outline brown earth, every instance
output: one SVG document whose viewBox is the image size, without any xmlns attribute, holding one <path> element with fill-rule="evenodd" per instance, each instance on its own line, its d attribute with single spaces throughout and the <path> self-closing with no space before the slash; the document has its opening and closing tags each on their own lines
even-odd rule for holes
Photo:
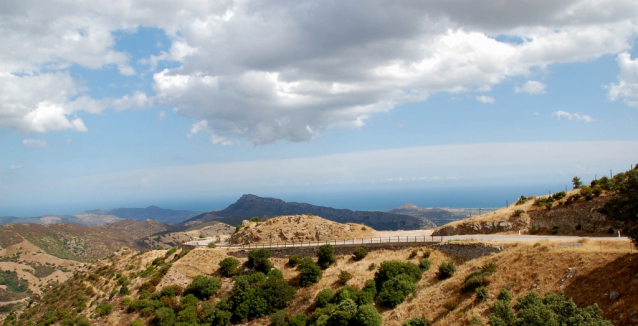
<svg viewBox="0 0 638 326">
<path fill-rule="evenodd" d="M 375 230 L 362 224 L 349 223 L 343 224 L 335 222 L 313 215 L 291 215 L 289 216 L 280 216 L 269 219 L 263 222 L 252 222 L 245 220 L 242 224 L 242 229 L 232 235 L 230 238 L 231 243 L 235 244 L 289 242 L 325 241 L 335 239 L 372 238 Z"/>
</svg>

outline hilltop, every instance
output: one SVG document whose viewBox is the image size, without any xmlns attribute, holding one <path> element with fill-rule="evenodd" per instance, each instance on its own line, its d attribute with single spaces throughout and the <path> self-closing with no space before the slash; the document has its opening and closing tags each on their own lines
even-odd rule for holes
<svg viewBox="0 0 638 326">
<path fill-rule="evenodd" d="M 335 222 L 344 223 L 355 223 L 364 224 L 378 230 L 398 230 L 431 229 L 437 227 L 434 223 L 426 218 L 376 211 L 356 211 L 319 206 L 304 203 L 286 202 L 280 199 L 259 197 L 254 195 L 243 195 L 240 199 L 223 210 L 206 213 L 197 216 L 184 222 L 183 225 L 189 226 L 213 220 L 218 220 L 233 225 L 239 224 L 244 220 L 255 216 L 260 217 L 271 217 L 287 215 L 313 214 Z"/>
<path fill-rule="evenodd" d="M 372 237 L 374 233 L 373 229 L 364 225 L 351 223 L 343 224 L 327 220 L 321 217 L 310 215 L 292 215 L 290 216 L 280 216 L 266 220 L 262 222 L 244 221 L 238 231 L 231 236 L 230 240 L 232 244 L 279 242 L 293 242 L 324 241 L 336 239 L 368 238 Z"/>
<path fill-rule="evenodd" d="M 480 208 L 449 208 L 445 207 L 437 208 L 438 207 L 430 208 L 424 208 L 408 203 L 405 204 L 385 212 L 396 214 L 406 215 L 425 218 L 430 220 L 437 225 L 444 225 L 455 221 L 464 219 L 482 213 L 492 212 L 494 209 Z"/>
</svg>

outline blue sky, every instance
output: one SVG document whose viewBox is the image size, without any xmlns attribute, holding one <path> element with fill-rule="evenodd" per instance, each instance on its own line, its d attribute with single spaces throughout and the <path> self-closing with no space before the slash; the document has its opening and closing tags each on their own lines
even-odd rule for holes
<svg viewBox="0 0 638 326">
<path fill-rule="evenodd" d="M 538 1 L 531 3 L 474 2 L 469 1 L 413 3 L 375 2 L 200 1 L 114 2 L 5 1 L 0 6 L 3 41 L 0 47 L 0 215 L 27 216 L 76 213 L 87 209 L 157 205 L 172 208 L 205 210 L 224 207 L 245 193 L 345 208 L 388 209 L 406 202 L 424 206 L 495 206 L 520 195 L 562 190 L 575 174 L 585 179 L 627 169 L 638 162 L 638 48 L 638 5 L 633 1 Z"/>
</svg>

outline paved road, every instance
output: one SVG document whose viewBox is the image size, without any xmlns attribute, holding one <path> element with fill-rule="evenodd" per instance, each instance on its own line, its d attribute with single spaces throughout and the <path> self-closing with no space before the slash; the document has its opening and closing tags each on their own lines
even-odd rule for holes
<svg viewBox="0 0 638 326">
<path fill-rule="evenodd" d="M 546 235 L 542 236 L 534 235 L 469 235 L 443 236 L 438 236 L 424 235 L 420 236 L 416 235 L 411 231 L 412 235 L 408 236 L 394 235 L 396 236 L 381 237 L 362 239 L 336 240 L 320 242 L 315 242 L 295 243 L 289 242 L 285 243 L 266 243 L 252 244 L 243 246 L 222 244 L 217 244 L 218 247 L 239 248 L 257 248 L 288 247 L 292 246 L 297 247 L 318 246 L 329 243 L 335 246 L 377 243 L 386 243 L 437 242 L 460 241 L 481 241 L 504 242 L 537 242 L 542 241 L 565 242 L 576 242 L 580 240 L 587 239 L 594 241 L 629 241 L 628 237 L 589 237 L 567 236 L 552 236 Z M 213 239 L 200 240 L 187 242 L 187 245 L 206 247 Z M 401 230 L 394 234 L 400 234 Z"/>
</svg>

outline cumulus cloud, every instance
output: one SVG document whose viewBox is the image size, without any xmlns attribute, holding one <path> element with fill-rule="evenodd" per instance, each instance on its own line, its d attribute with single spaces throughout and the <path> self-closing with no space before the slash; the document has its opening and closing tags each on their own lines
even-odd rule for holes
<svg viewBox="0 0 638 326">
<path fill-rule="evenodd" d="M 544 94 L 546 91 L 545 92 L 546 85 L 541 82 L 537 81 L 528 81 L 521 87 L 516 87 L 515 89 L 516 93 L 540 94 Z"/>
<path fill-rule="evenodd" d="M 571 113 L 566 111 L 560 110 L 553 112 L 552 115 L 553 116 L 560 120 L 564 118 L 564 119 L 569 120 L 573 120 L 587 122 L 593 122 L 594 120 L 591 116 L 583 114 L 577 113 Z"/>
<path fill-rule="evenodd" d="M 495 102 L 495 100 L 494 98 L 489 96 L 481 95 L 476 97 L 476 100 L 482 103 L 490 103 L 490 104 Z"/>
<path fill-rule="evenodd" d="M 618 83 L 613 83 L 607 86 L 609 99 L 614 101 L 621 99 L 628 105 L 635 108 L 638 108 L 638 60 L 632 60 L 630 54 L 624 51 L 623 53 L 619 54 L 616 60 L 619 66 L 620 70 L 618 77 Z"/>
<path fill-rule="evenodd" d="M 0 16 L 6 36 L 0 46 L 0 77 L 18 79 L 52 75 L 67 82 L 57 86 L 65 91 L 31 95 L 11 101 L 1 101 L 0 125 L 25 132 L 44 132 L 62 130 L 86 131 L 85 127 L 75 115 L 79 110 L 97 114 L 110 107 L 120 110 L 158 105 L 176 108 L 175 113 L 197 122 L 205 121 L 215 143 L 245 139 L 257 145 L 281 140 L 306 141 L 318 138 L 328 127 L 359 128 L 377 113 L 390 110 L 400 104 L 425 100 L 434 92 L 462 92 L 486 90 L 512 76 L 528 76 L 532 68 L 564 62 L 584 61 L 629 50 L 638 28 L 634 18 L 638 15 L 638 5 L 635 1 L 587 0 L 511 2 L 437 1 L 406 3 L 358 1 L 343 2 L 289 1 L 249 1 L 202 2 L 197 0 L 173 1 L 134 1 L 116 2 L 101 0 L 90 1 L 64 1 L 0 3 Z M 130 55 L 116 49 L 113 31 L 133 32 L 141 26 L 162 29 L 171 41 L 169 49 L 142 60 L 152 72 L 153 93 L 134 93 L 119 99 L 93 99 L 83 94 L 80 84 L 64 72 L 69 66 L 77 65 L 93 69 L 116 69 L 125 76 L 136 73 L 129 63 Z M 26 117 L 43 103 L 54 112 L 46 119 L 35 120 Z M 520 88 L 520 92 L 543 93 L 544 84 L 530 80 Z M 172 62 L 168 69 L 156 70 L 160 62 Z M 505 36 L 517 42 L 500 41 L 496 36 Z"/>
<path fill-rule="evenodd" d="M 23 142 L 24 145 L 29 147 L 36 148 L 43 148 L 48 146 L 48 145 L 47 141 L 38 139 L 24 139 Z"/>
</svg>

